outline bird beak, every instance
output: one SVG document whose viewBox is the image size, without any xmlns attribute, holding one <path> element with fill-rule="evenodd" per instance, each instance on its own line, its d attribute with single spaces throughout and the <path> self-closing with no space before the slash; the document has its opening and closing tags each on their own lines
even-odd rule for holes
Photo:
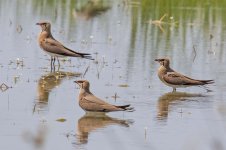
<svg viewBox="0 0 226 150">
<path fill-rule="evenodd" d="M 155 59 L 155 61 L 160 62 L 164 61 L 164 59 L 160 59 L 162 58 L 158 59 Z"/>
<path fill-rule="evenodd" d="M 36 23 L 36 25 L 41 25 L 41 23 Z"/>
<path fill-rule="evenodd" d="M 75 81 L 74 82 L 80 86 L 81 86 L 81 85 L 83 82 L 79 80 Z"/>
<path fill-rule="evenodd" d="M 161 60 L 159 59 L 155 59 L 155 61 L 159 62 Z"/>
<path fill-rule="evenodd" d="M 75 81 L 73 82 L 79 85 L 79 82 L 77 81 Z"/>
</svg>

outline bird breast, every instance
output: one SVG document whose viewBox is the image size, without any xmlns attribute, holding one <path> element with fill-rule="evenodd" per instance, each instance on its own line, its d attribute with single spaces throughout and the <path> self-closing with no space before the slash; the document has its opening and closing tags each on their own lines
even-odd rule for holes
<svg viewBox="0 0 226 150">
<path fill-rule="evenodd" d="M 38 39 L 39 43 L 44 42 L 42 41 L 46 41 L 44 40 L 48 37 L 48 33 L 45 31 L 44 31 L 40 33 Z"/>
<path fill-rule="evenodd" d="M 79 93 L 80 94 L 85 94 L 85 90 L 82 88 L 80 88 Z"/>
<path fill-rule="evenodd" d="M 163 81 L 162 76 L 164 75 L 168 72 L 167 71 L 165 67 L 161 65 L 158 70 L 158 75 L 161 81 L 162 79 Z"/>
</svg>

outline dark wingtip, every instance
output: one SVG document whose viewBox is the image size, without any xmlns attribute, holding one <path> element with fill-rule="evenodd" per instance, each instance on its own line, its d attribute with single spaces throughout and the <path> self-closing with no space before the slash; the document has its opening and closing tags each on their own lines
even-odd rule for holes
<svg viewBox="0 0 226 150">
<path fill-rule="evenodd" d="M 92 54 L 86 53 L 78 53 L 77 51 L 77 55 L 78 54 L 83 58 L 91 60 L 94 60 L 91 55 Z"/>
<path fill-rule="evenodd" d="M 126 108 L 131 106 L 130 105 L 129 103 L 128 105 L 118 106 L 119 108 L 126 109 Z"/>
<path fill-rule="evenodd" d="M 91 60 L 95 60 L 90 56 L 84 56 L 82 58 L 88 59 Z"/>
<path fill-rule="evenodd" d="M 77 52 L 75 53 L 83 56 L 90 56 L 92 54 L 88 53 L 85 53 Z"/>
<path fill-rule="evenodd" d="M 123 109 L 124 111 L 131 112 L 135 111 L 134 107 L 130 107 L 130 104 L 127 105 L 119 106 L 116 107 Z"/>
<path fill-rule="evenodd" d="M 214 80 L 206 80 L 202 81 L 204 84 L 211 84 L 215 83 Z"/>
<path fill-rule="evenodd" d="M 211 84 L 215 83 L 214 80 L 211 80 L 207 82 L 207 84 Z"/>
<path fill-rule="evenodd" d="M 86 55 L 92 55 L 88 53 L 82 53 L 82 55 L 88 56 Z"/>
<path fill-rule="evenodd" d="M 126 110 L 124 111 L 131 112 L 135 111 L 134 107 L 128 107 L 124 109 Z"/>
</svg>

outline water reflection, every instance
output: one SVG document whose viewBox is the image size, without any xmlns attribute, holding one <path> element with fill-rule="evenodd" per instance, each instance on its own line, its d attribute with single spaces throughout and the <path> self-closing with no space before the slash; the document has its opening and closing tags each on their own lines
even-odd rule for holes
<svg viewBox="0 0 226 150">
<path fill-rule="evenodd" d="M 52 90 L 60 85 L 64 79 L 69 79 L 69 80 L 74 77 L 77 77 L 81 75 L 81 73 L 76 73 L 68 72 L 59 71 L 55 72 L 51 72 L 41 76 L 39 80 L 38 81 L 38 92 L 37 90 L 38 96 L 36 104 L 36 109 L 38 105 L 38 108 L 42 109 L 47 106 L 49 98 L 49 96 Z"/>
<path fill-rule="evenodd" d="M 46 140 L 48 132 L 48 128 L 45 122 L 40 122 L 40 123 L 37 128 L 35 132 L 33 131 L 28 130 L 23 132 L 22 137 L 27 143 L 32 145 L 35 150 L 39 150 L 43 149 L 46 142 Z"/>
<path fill-rule="evenodd" d="M 114 92 L 123 93 L 123 98 L 128 99 L 134 95 L 146 103 L 155 104 L 157 99 L 158 105 L 151 105 L 142 111 L 137 111 L 132 114 L 139 124 L 131 131 L 134 136 L 130 141 L 120 135 L 112 138 L 110 142 L 119 145 L 127 145 L 126 149 L 138 149 L 138 147 L 146 148 L 144 143 L 139 143 L 139 135 L 143 135 L 146 118 L 157 118 L 161 120 L 168 120 L 171 124 L 166 128 L 156 128 L 154 122 L 150 120 L 151 141 L 145 140 L 146 144 L 153 146 L 157 149 L 172 149 L 177 150 L 185 146 L 194 144 L 188 141 L 194 137 L 202 139 L 202 143 L 194 141 L 199 147 L 208 149 L 209 139 L 198 135 L 210 135 L 210 127 L 215 136 L 223 141 L 226 134 L 218 134 L 225 130 L 225 125 L 226 107 L 219 108 L 222 113 L 216 113 L 216 105 L 225 106 L 225 95 L 226 82 L 225 78 L 226 68 L 226 46 L 225 42 L 226 36 L 226 19 L 225 15 L 226 7 L 226 0 L 208 1 L 204 0 L 196 1 L 185 1 L 175 0 L 171 1 L 161 0 L 156 1 L 150 0 L 115 0 L 103 0 L 103 7 L 112 7 L 103 11 L 89 7 L 93 7 L 88 0 L 71 0 L 67 1 L 47 0 L 0 0 L 0 21 L 1 35 L 0 39 L 1 43 L 0 47 L 1 55 L 0 67 L 1 73 L 0 84 L 5 82 L 9 86 L 14 75 L 23 75 L 21 82 L 12 89 L 1 94 L 1 105 L 2 122 L 0 128 L 1 132 L 10 132 L 20 131 L 28 126 L 35 126 L 38 115 L 34 115 L 29 120 L 24 121 L 27 117 L 27 109 L 32 109 L 29 100 L 37 96 L 37 106 L 43 102 L 45 108 L 55 93 L 60 96 L 71 94 L 70 90 L 54 90 L 54 85 L 50 86 L 49 81 L 42 80 L 48 83 L 42 87 L 41 83 L 35 85 L 31 82 L 26 83 L 24 79 L 40 78 L 40 66 L 46 66 L 46 62 L 41 61 L 46 58 L 37 43 L 37 34 L 39 30 L 34 24 L 41 20 L 47 20 L 53 23 L 53 34 L 68 46 L 91 53 L 98 52 L 100 57 L 104 55 L 108 63 L 102 70 L 99 62 L 97 69 L 99 80 L 95 78 L 96 69 L 92 63 L 85 77 L 97 84 L 113 83 L 111 87 L 101 89 L 97 86 L 97 91 L 102 91 L 108 95 Z M 198 78 L 203 77 L 216 79 L 216 86 L 214 87 L 213 98 L 206 98 L 213 102 L 206 110 L 199 109 L 199 113 L 179 121 L 185 126 L 180 126 L 174 119 L 179 116 L 175 112 L 182 106 L 193 104 L 192 100 L 200 101 L 206 99 L 201 97 L 183 97 L 163 96 L 159 97 L 159 93 L 164 94 L 164 89 L 158 89 L 159 81 L 156 75 L 156 64 L 152 61 L 159 56 L 167 56 L 174 60 L 172 65 L 185 74 L 190 74 Z M 67 145 L 68 141 L 62 141 L 60 134 L 66 129 L 71 130 L 71 122 L 50 124 L 51 128 L 56 128 L 47 137 L 47 147 L 53 146 L 49 149 L 56 149 L 60 146 Z M 17 147 L 21 145 L 15 136 L 1 136 L 0 149 L 15 149 L 15 144 L 6 143 L 17 143 Z M 162 25 L 164 32 L 154 24 L 147 24 L 149 20 L 159 20 L 165 13 L 169 15 L 162 20 L 170 23 L 171 18 L 178 22 L 178 26 Z M 25 58 L 23 69 L 12 69 L 8 63 L 16 58 Z M 89 136 L 89 142 L 86 146 L 90 148 L 102 144 L 106 147 L 110 141 L 106 140 L 92 142 Z M 156 90 L 151 89 L 152 95 L 150 100 L 145 89 L 149 85 L 157 85 Z M 127 83 L 130 88 L 112 90 L 118 83 Z M 29 92 L 21 95 L 21 89 L 28 91 L 37 85 L 37 93 Z M 65 111 L 64 116 L 69 116 L 82 117 L 70 111 Z M 160 114 L 149 113 L 141 114 L 157 108 Z M 190 135 L 180 133 L 184 128 L 188 129 Z M 87 15 L 89 19 L 84 22 L 78 17 L 82 17 Z M 134 107 L 138 107 L 138 98 L 134 98 Z M 189 111 L 196 111 L 196 101 Z M 124 7 L 123 1 L 127 1 L 133 4 Z M 59 107 L 59 105 L 51 105 L 51 110 Z M 54 115 L 49 115 L 49 120 L 55 120 Z M 62 83 L 66 86 L 64 81 L 55 85 L 62 87 Z M 91 15 L 94 9 L 99 16 Z M 81 15 L 74 19 L 74 12 Z M 14 125 L 7 126 L 13 122 L 21 120 Z M 63 66 L 67 71 L 73 68 Z M 61 103 L 65 109 L 68 103 Z M 73 59 L 71 64 L 75 64 L 77 60 Z M 23 103 L 15 99 L 23 99 Z M 117 63 L 111 66 L 115 59 Z M 8 104 L 10 111 L 6 110 Z M 140 4 L 134 5 L 135 1 Z M 79 68 L 84 71 L 84 67 Z M 196 90 L 192 88 L 190 92 Z M 184 102 L 186 98 L 190 100 Z M 190 125 L 195 124 L 195 128 Z M 99 133 L 97 137 L 101 138 Z M 210 122 L 210 126 L 206 126 Z"/>
<path fill-rule="evenodd" d="M 101 0 L 90 0 L 87 2 L 79 8 L 76 8 L 73 13 L 75 17 L 81 17 L 88 20 L 89 19 L 101 14 L 105 12 L 110 9 L 110 6 L 107 5 L 105 1 Z"/>
<path fill-rule="evenodd" d="M 190 100 L 195 97 L 205 97 L 205 95 L 199 94 L 190 93 L 180 92 L 170 92 L 168 93 L 167 93 L 159 97 L 158 102 L 158 114 L 157 118 L 160 120 L 164 120 L 167 119 L 169 111 L 170 111 L 169 107 L 173 105 L 175 105 L 179 102 L 183 101 Z"/>
<path fill-rule="evenodd" d="M 98 129 L 106 128 L 108 126 L 113 125 L 117 125 L 125 127 L 129 127 L 133 122 L 132 120 L 126 120 L 114 118 L 108 116 L 104 113 L 101 113 L 93 112 L 91 113 L 87 113 L 82 117 L 78 120 L 77 133 L 76 135 L 77 139 L 77 143 L 80 144 L 84 144 L 88 143 L 88 139 L 89 133 L 93 132 Z"/>
</svg>

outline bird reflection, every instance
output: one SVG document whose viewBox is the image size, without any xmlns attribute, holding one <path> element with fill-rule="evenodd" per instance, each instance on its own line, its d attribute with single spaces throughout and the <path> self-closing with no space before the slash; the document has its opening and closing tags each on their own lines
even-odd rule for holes
<svg viewBox="0 0 226 150">
<path fill-rule="evenodd" d="M 37 130 L 35 130 L 35 134 L 33 131 L 28 130 L 23 132 L 22 135 L 23 139 L 28 143 L 29 143 L 33 145 L 35 150 L 37 149 L 38 150 L 44 149 L 43 148 L 45 144 L 48 132 L 48 128 L 46 124 L 46 123 L 43 122 L 39 124 Z"/>
<path fill-rule="evenodd" d="M 78 16 L 84 18 L 88 20 L 89 19 L 101 14 L 105 12 L 109 9 L 111 8 L 108 6 L 106 6 L 105 2 L 102 0 L 89 0 L 87 3 L 80 8 L 75 10 L 73 14 L 76 18 Z"/>
<path fill-rule="evenodd" d="M 91 113 L 87 113 L 82 117 L 78 120 L 77 131 L 76 138 L 77 136 L 77 143 L 80 144 L 85 144 L 89 141 L 88 140 L 89 133 L 94 131 L 98 129 L 104 128 L 111 125 L 117 125 L 127 127 L 128 127 L 134 122 L 131 120 L 125 120 L 114 118 L 108 116 L 104 113 L 96 112 L 89 112 Z"/>
<path fill-rule="evenodd" d="M 40 108 L 45 107 L 48 103 L 49 95 L 50 93 L 54 88 L 59 86 L 62 82 L 62 80 L 66 79 L 66 78 L 70 79 L 74 77 L 77 77 L 81 75 L 81 73 L 74 73 L 68 72 L 59 71 L 55 72 L 51 72 L 40 77 L 40 79 L 38 81 L 38 96 L 37 101 L 35 106 Z M 37 108 L 34 108 L 34 112 L 35 110 Z"/>
<path fill-rule="evenodd" d="M 205 97 L 205 95 L 191 93 L 179 92 L 170 92 L 165 94 L 160 97 L 159 96 L 158 105 L 158 114 L 157 118 L 160 120 L 164 120 L 167 119 L 169 111 L 170 111 L 169 109 L 170 105 L 176 105 L 177 103 L 175 102 L 179 101 L 177 102 L 181 101 L 185 101 L 189 99 L 187 98 L 201 97 Z"/>
</svg>

